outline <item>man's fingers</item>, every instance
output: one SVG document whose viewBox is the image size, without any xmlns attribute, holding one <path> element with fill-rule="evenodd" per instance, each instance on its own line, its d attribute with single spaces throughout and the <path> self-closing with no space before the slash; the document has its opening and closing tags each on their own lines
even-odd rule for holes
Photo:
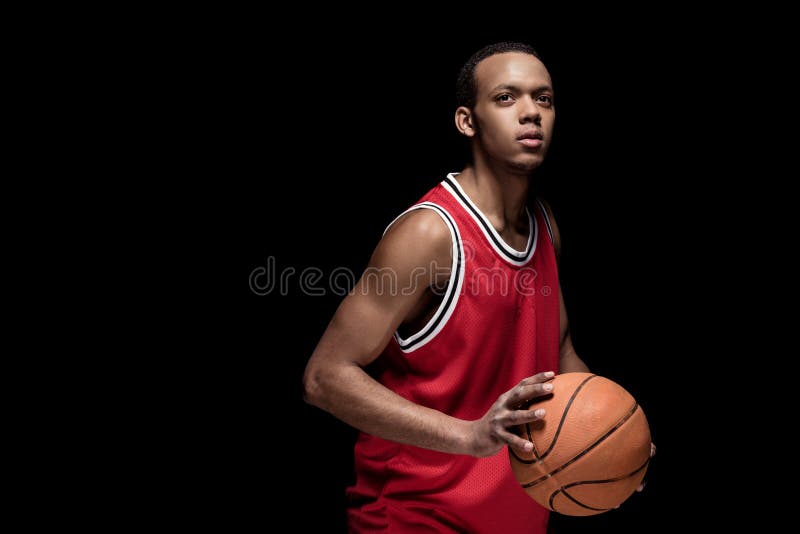
<svg viewBox="0 0 800 534">
<path fill-rule="evenodd" d="M 508 415 L 509 424 L 514 425 L 518 425 L 527 423 L 542 419 L 545 414 L 545 410 L 540 408 L 535 410 L 518 410 L 511 412 L 509 416 Z"/>
<path fill-rule="evenodd" d="M 656 448 L 655 444 L 651 442 L 650 449 L 650 458 L 652 458 L 656 453 Z M 647 482 L 643 481 L 637 488 L 636 491 L 639 492 L 643 491 L 645 487 Z"/>
<path fill-rule="evenodd" d="M 545 382 L 551 379 L 555 376 L 555 373 L 551 371 L 546 371 L 548 372 L 543 372 L 524 379 L 518 385 L 530 385 Z"/>
<path fill-rule="evenodd" d="M 494 433 L 499 439 L 514 448 L 527 452 L 533 451 L 533 443 L 504 430 L 500 430 Z"/>
<path fill-rule="evenodd" d="M 525 401 L 535 397 L 546 395 L 552 392 L 554 386 L 550 383 L 538 383 L 524 384 L 520 383 L 510 391 L 506 403 L 506 407 L 514 407 L 518 406 Z"/>
<path fill-rule="evenodd" d="M 517 426 L 542 419 L 546 413 L 544 409 L 541 408 L 533 410 L 520 410 L 508 411 L 502 414 L 497 414 L 491 418 L 492 430 L 499 436 L 500 432 L 508 428 Z"/>
</svg>

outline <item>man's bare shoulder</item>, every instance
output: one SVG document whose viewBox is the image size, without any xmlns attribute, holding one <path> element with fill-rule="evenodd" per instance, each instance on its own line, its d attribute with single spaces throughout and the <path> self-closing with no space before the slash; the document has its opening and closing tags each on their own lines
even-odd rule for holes
<svg viewBox="0 0 800 534">
<path fill-rule="evenodd" d="M 385 237 L 395 234 L 399 238 L 412 238 L 416 240 L 432 242 L 434 243 L 439 242 L 449 243 L 451 238 L 449 229 L 440 215 L 435 211 L 431 209 L 415 209 L 404 214 L 394 221 L 387 231 Z"/>
<path fill-rule="evenodd" d="M 429 209 L 416 209 L 404 214 L 391 224 L 378 245 L 373 258 L 373 263 L 398 263 L 412 265 L 426 265 L 433 261 L 440 262 L 449 261 L 452 249 L 452 240 L 449 228 L 438 213 Z"/>
</svg>

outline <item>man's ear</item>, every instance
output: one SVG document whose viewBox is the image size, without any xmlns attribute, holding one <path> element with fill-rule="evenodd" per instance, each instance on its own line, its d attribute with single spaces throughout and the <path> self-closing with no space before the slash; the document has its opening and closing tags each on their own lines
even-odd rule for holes
<svg viewBox="0 0 800 534">
<path fill-rule="evenodd" d="M 464 106 L 457 107 L 455 114 L 455 124 L 460 133 L 468 137 L 473 137 L 475 133 L 474 116 L 472 110 Z"/>
</svg>

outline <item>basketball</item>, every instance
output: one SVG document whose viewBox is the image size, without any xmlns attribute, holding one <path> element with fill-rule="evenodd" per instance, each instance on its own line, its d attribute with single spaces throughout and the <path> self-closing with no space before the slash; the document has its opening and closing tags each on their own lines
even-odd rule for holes
<svg viewBox="0 0 800 534">
<path fill-rule="evenodd" d="M 532 452 L 526 452 L 509 446 L 509 458 L 514 475 L 526 493 L 538 503 L 549 510 L 570 516 L 587 516 L 605 512 L 618 506 L 632 494 L 643 480 L 650 458 L 651 436 L 645 414 L 634 398 L 622 387 L 609 379 L 588 373 L 567 373 L 554 376 L 552 394 L 532 400 L 528 410 L 546 409 L 544 419 L 516 427 L 517 434 L 535 444 Z"/>
</svg>

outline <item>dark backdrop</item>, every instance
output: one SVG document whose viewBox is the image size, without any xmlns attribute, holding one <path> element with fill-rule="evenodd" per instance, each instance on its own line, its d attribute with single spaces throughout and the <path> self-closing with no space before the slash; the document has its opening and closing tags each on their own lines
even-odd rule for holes
<svg viewBox="0 0 800 534">
<path fill-rule="evenodd" d="M 211 245 L 196 256 L 223 285 L 194 293 L 207 300 L 215 326 L 202 328 L 199 339 L 222 342 L 200 360 L 209 380 L 200 385 L 207 398 L 204 438 L 212 444 L 209 470 L 195 476 L 216 498 L 195 512 L 201 519 L 214 516 L 233 526 L 256 522 L 269 527 L 277 516 L 326 532 L 344 532 L 344 487 L 351 482 L 353 429 L 302 401 L 301 378 L 307 360 L 341 299 L 327 281 L 337 267 L 360 273 L 387 223 L 449 172 L 463 167 L 465 151 L 453 125 L 453 86 L 458 67 L 479 47 L 498 40 L 523 40 L 536 46 L 554 78 L 557 113 L 555 139 L 547 161 L 535 178 L 535 187 L 552 205 L 563 236 L 562 280 L 575 347 L 593 371 L 619 382 L 637 398 L 647 414 L 659 451 L 648 472 L 648 488 L 615 511 L 588 519 L 554 518 L 562 532 L 648 531 L 655 520 L 668 523 L 684 496 L 676 491 L 685 468 L 674 397 L 697 358 L 690 337 L 697 331 L 695 295 L 687 286 L 694 224 L 686 172 L 696 154 L 698 129 L 686 127 L 685 117 L 704 96 L 699 88 L 687 99 L 679 81 L 700 77 L 703 52 L 675 45 L 674 39 L 647 26 L 633 28 L 622 24 L 587 32 L 490 31 L 462 38 L 454 31 L 422 36 L 412 31 L 304 32 L 304 49 L 264 36 L 263 31 L 231 29 L 200 53 L 198 143 L 189 153 L 200 176 L 212 176 L 194 185 L 204 193 L 195 208 L 204 215 L 203 237 Z M 248 285 L 253 271 L 273 263 L 278 274 L 294 269 L 284 292 L 279 287 L 258 296 Z M 311 296 L 302 291 L 298 275 L 306 268 L 317 268 L 323 277 L 314 285 L 324 294 Z"/>
</svg>

